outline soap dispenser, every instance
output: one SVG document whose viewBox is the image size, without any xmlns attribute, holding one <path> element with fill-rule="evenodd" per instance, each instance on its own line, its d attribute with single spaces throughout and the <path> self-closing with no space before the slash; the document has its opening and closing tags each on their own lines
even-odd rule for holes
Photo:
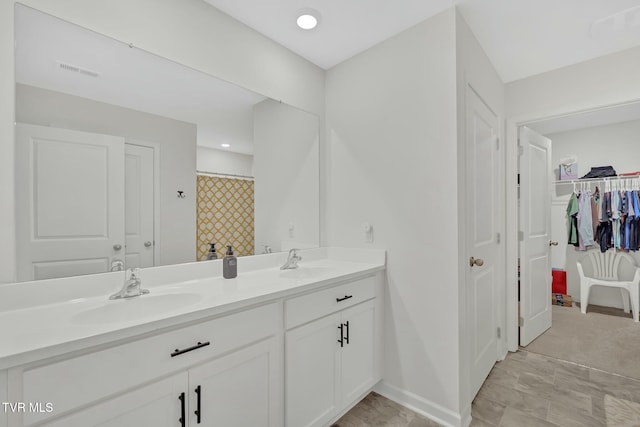
<svg viewBox="0 0 640 427">
<path fill-rule="evenodd" d="M 218 258 L 217 254 L 215 250 L 215 242 L 213 242 L 210 244 L 210 248 L 208 253 L 207 260 L 214 260 Z"/>
<path fill-rule="evenodd" d="M 235 278 L 237 275 L 237 258 L 234 256 L 232 246 L 227 244 L 227 251 L 225 256 L 223 259 L 223 278 L 228 279 Z"/>
</svg>

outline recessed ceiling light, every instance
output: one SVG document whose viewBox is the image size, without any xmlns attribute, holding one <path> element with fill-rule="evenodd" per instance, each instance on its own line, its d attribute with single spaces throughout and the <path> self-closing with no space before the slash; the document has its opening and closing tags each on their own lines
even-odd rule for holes
<svg viewBox="0 0 640 427">
<path fill-rule="evenodd" d="M 320 14 L 316 10 L 312 9 L 303 9 L 298 11 L 297 16 L 297 20 L 296 20 L 298 27 L 305 30 L 309 30 L 314 28 L 318 25 Z"/>
<path fill-rule="evenodd" d="M 224 148 L 229 148 L 230 146 L 230 144 L 226 143 L 224 143 L 220 145 Z"/>
</svg>

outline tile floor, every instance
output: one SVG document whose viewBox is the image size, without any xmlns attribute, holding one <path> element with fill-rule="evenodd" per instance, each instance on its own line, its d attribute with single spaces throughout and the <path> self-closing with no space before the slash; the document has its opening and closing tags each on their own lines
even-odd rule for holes
<svg viewBox="0 0 640 427">
<path fill-rule="evenodd" d="M 471 427 L 536 427 L 540 426 L 555 427 L 583 427 L 600 426 L 613 427 L 640 426 L 640 381 L 612 374 L 525 351 L 509 353 L 505 360 L 497 363 L 473 402 Z M 437 424 L 375 393 L 372 393 L 334 424 L 335 427 L 437 427 Z"/>
</svg>

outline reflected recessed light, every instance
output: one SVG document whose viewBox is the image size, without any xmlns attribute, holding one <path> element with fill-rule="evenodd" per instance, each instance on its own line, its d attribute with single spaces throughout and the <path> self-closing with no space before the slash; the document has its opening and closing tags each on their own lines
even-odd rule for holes
<svg viewBox="0 0 640 427">
<path fill-rule="evenodd" d="M 224 148 L 229 148 L 230 146 L 230 144 L 226 143 L 224 143 L 220 145 Z"/>
</svg>

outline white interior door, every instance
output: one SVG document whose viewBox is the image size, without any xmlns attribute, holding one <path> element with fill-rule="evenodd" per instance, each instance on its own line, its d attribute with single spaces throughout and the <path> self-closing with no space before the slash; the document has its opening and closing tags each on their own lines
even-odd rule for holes
<svg viewBox="0 0 640 427">
<path fill-rule="evenodd" d="M 109 271 L 112 259 L 122 257 L 124 249 L 124 138 L 34 125 L 17 124 L 16 130 L 16 235 L 18 280 L 22 281 L 96 273 Z"/>
<path fill-rule="evenodd" d="M 475 396 L 497 360 L 498 353 L 497 330 L 498 326 L 497 311 L 497 288 L 499 281 L 499 224 L 502 213 L 499 207 L 498 183 L 499 163 L 498 118 L 471 88 L 467 86 L 466 97 L 466 152 L 467 174 L 466 180 L 467 238 L 467 255 L 468 259 L 466 280 L 470 361 L 470 378 L 471 396 Z"/>
<path fill-rule="evenodd" d="M 550 260 L 551 222 L 550 218 L 551 210 L 551 179 L 553 172 L 551 168 L 551 141 L 528 128 L 522 126 L 519 131 L 519 143 L 522 148 L 522 155 L 520 159 L 520 228 L 521 232 L 520 253 L 520 310 L 521 314 L 520 337 L 520 345 L 524 347 L 549 328 L 552 321 L 551 302 L 551 269 Z"/>
<path fill-rule="evenodd" d="M 154 201 L 155 197 L 154 184 L 154 148 L 126 143 L 125 148 L 125 216 L 126 250 L 125 264 L 127 268 L 144 267 L 154 267 L 154 249 L 155 245 L 154 232 Z"/>
</svg>

